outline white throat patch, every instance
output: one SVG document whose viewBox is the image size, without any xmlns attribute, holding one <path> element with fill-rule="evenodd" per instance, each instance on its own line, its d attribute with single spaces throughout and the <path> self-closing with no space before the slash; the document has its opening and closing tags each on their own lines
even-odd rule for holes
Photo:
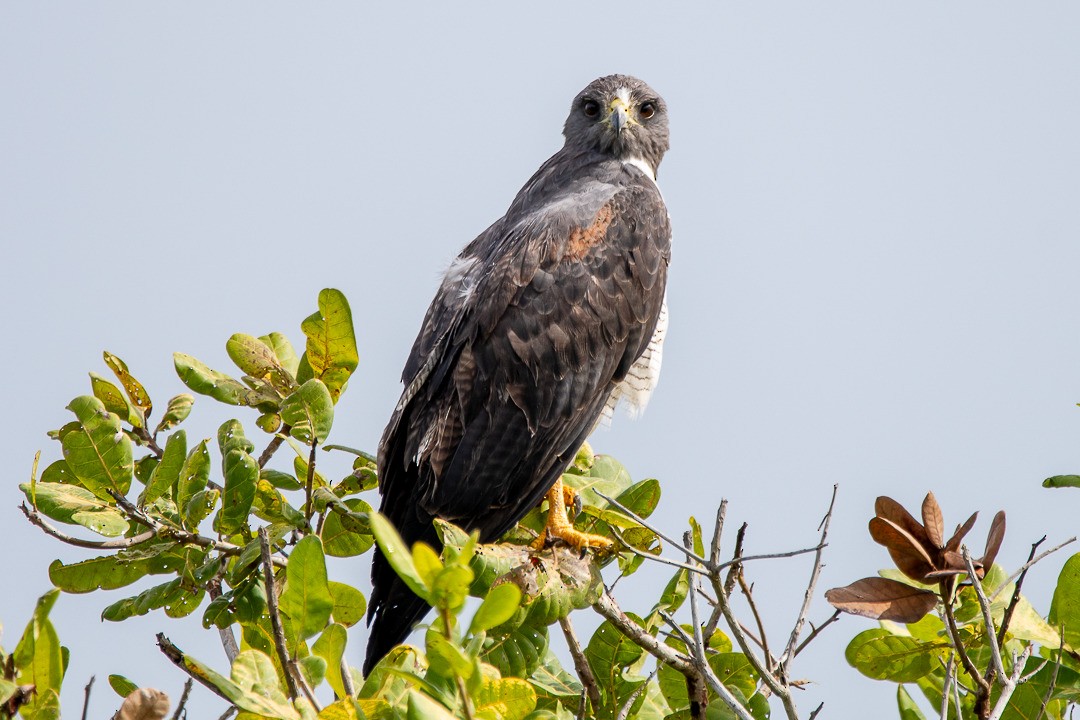
<svg viewBox="0 0 1080 720">
<path fill-rule="evenodd" d="M 652 168 L 643 158 L 635 156 L 622 160 L 623 164 L 633 166 L 640 170 L 656 185 L 656 177 Z"/>
</svg>

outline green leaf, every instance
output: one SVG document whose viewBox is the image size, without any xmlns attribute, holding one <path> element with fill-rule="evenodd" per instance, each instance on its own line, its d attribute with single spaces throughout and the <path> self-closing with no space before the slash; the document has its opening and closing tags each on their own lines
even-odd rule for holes
<svg viewBox="0 0 1080 720">
<path fill-rule="evenodd" d="M 207 447 L 207 440 L 203 439 L 191 450 L 182 466 L 177 480 L 176 503 L 179 508 L 184 508 L 194 494 L 206 488 L 209 479 L 210 465 L 210 459 Z"/>
<path fill-rule="evenodd" d="M 74 399 L 68 407 L 78 417 L 79 427 L 65 434 L 62 439 L 63 454 L 68 465 L 82 484 L 95 495 L 105 500 L 110 500 L 108 488 L 125 496 L 130 487 L 133 470 L 133 451 L 132 442 L 122 430 L 119 418 L 106 410 L 101 401 L 92 396 L 81 396 Z"/>
<path fill-rule="evenodd" d="M 65 460 L 61 459 L 49 464 L 42 473 L 39 482 L 46 482 L 68 484 L 78 484 L 78 480 L 67 464 Z"/>
<path fill-rule="evenodd" d="M 192 532 L 197 531 L 199 526 L 213 511 L 221 494 L 217 489 L 207 489 L 198 492 L 191 498 L 183 510 L 184 524 L 185 528 Z"/>
<path fill-rule="evenodd" d="M 875 628 L 858 634 L 848 645 L 845 654 L 847 661 L 863 674 L 874 679 L 885 679 L 895 682 L 914 682 L 933 670 L 937 665 L 937 661 L 947 643 L 923 643 L 911 637 L 895 635 L 883 629 Z"/>
<path fill-rule="evenodd" d="M 269 697 L 254 691 L 247 691 L 231 680 L 221 675 L 208 666 L 185 653 L 177 663 L 189 673 L 218 689 L 226 698 L 240 709 L 258 716 L 283 720 L 300 720 L 300 715 L 287 701 Z M 263 692 L 267 692 L 275 686 L 263 683 Z M 263 669 L 257 676 L 270 682 Z M 237 659 L 238 663 L 241 657 L 258 651 L 244 651 Z"/>
<path fill-rule="evenodd" d="M 113 505 L 100 499 L 88 490 L 78 486 L 58 483 L 38 482 L 32 486 L 28 483 L 20 483 L 20 488 L 33 505 L 44 515 L 60 522 L 81 525 L 105 537 L 119 537 L 127 532 L 129 525 L 121 512 Z"/>
<path fill-rule="evenodd" d="M 474 669 L 473 661 L 462 648 L 452 643 L 439 633 L 430 629 L 426 636 L 426 647 L 429 666 L 434 673 L 444 678 L 460 677 L 466 679 L 472 676 Z"/>
<path fill-rule="evenodd" d="M 259 337 L 259 340 L 272 349 L 277 360 L 280 366 L 286 370 L 291 376 L 295 378 L 299 364 L 299 359 L 290 341 L 282 334 L 278 332 L 272 332 L 267 335 Z"/>
<path fill-rule="evenodd" d="M 375 541 L 371 531 L 369 517 L 373 510 L 368 503 L 358 498 L 350 498 L 342 501 L 348 510 L 348 515 L 341 513 L 340 506 L 327 513 L 323 527 L 322 536 L 326 553 L 335 557 L 349 557 L 359 555 L 371 548 Z"/>
<path fill-rule="evenodd" d="M 131 375 L 125 363 L 118 357 L 104 350 L 103 359 L 120 381 L 132 404 L 141 411 L 144 418 L 149 417 L 152 410 L 152 404 L 148 394 L 142 384 Z"/>
<path fill-rule="evenodd" d="M 274 487 L 285 490 L 298 490 L 304 488 L 304 483 L 299 480 L 293 475 L 276 470 L 264 468 L 260 473 L 260 478 L 266 480 L 271 483 Z"/>
<path fill-rule="evenodd" d="M 289 557 L 286 568 L 286 586 L 280 598 L 280 611 L 287 616 L 296 640 L 305 640 L 320 632 L 326 627 L 334 607 L 334 602 L 328 586 L 325 560 L 320 540 L 315 536 L 309 535 L 300 540 Z"/>
<path fill-rule="evenodd" d="M 525 681 L 517 678 L 500 678 L 498 679 L 486 679 L 474 697 L 475 708 L 478 715 L 499 718 L 503 720 L 523 720 L 536 706 L 536 694 L 531 685 Z"/>
<path fill-rule="evenodd" d="M 301 326 L 307 338 L 307 345 L 297 373 L 297 380 L 303 382 L 311 378 L 323 380 L 335 404 L 346 382 L 359 363 L 350 308 L 344 294 L 334 289 L 325 289 L 320 292 L 318 300 L 319 311 L 306 319 Z"/>
<path fill-rule="evenodd" d="M 585 655 L 601 687 L 616 690 L 622 683 L 623 670 L 640 659 L 644 650 L 632 642 L 609 621 L 605 620 L 594 633 L 585 650 Z M 630 615 L 630 619 L 641 624 L 638 619 Z"/>
<path fill-rule="evenodd" d="M 129 422 L 135 427 L 142 427 L 143 421 L 140 415 L 129 403 L 122 391 L 106 379 L 95 373 L 89 373 L 93 395 L 102 402 L 106 410 L 115 414 L 123 421 Z"/>
<path fill-rule="evenodd" d="M 388 562 L 398 575 L 415 594 L 429 602 L 430 594 L 413 563 L 412 556 L 401 537 L 391 523 L 381 513 L 371 512 L 370 517 L 371 529 L 380 548 Z"/>
<path fill-rule="evenodd" d="M 437 572 L 430 585 L 430 602 L 435 608 L 446 609 L 456 613 L 463 605 L 468 595 L 474 575 L 473 571 L 467 566 L 455 565 L 448 565 Z"/>
<path fill-rule="evenodd" d="M 900 716 L 900 720 L 926 720 L 925 716 L 911 697 L 901 684 L 897 689 L 897 703 Z"/>
<path fill-rule="evenodd" d="M 645 479 L 633 485 L 622 493 L 616 498 L 618 502 L 629 509 L 642 518 L 648 518 L 658 505 L 661 495 L 661 489 L 659 481 L 655 479 Z"/>
<path fill-rule="evenodd" d="M 363 618 L 366 611 L 366 601 L 364 595 L 357 589 L 344 583 L 329 581 L 328 588 L 333 600 L 332 618 L 335 622 L 346 627 L 351 627 Z"/>
<path fill-rule="evenodd" d="M 84 593 L 102 589 L 109 590 L 127 586 L 148 574 L 149 570 L 148 563 L 144 561 L 125 562 L 115 555 L 108 555 L 66 565 L 59 560 L 54 560 L 49 567 L 49 577 L 54 586 L 68 593 Z"/>
<path fill-rule="evenodd" d="M 473 634 L 491 629 L 507 621 L 515 614 L 521 603 L 522 597 L 521 591 L 517 586 L 510 583 L 503 583 L 492 588 L 485 598 L 473 617 L 468 631 Z"/>
<path fill-rule="evenodd" d="M 177 484 L 187 456 L 187 446 L 186 435 L 183 430 L 179 430 L 168 438 L 161 460 L 155 467 L 139 500 L 139 505 L 144 506 L 169 493 Z"/>
<path fill-rule="evenodd" d="M 1072 487 L 1080 487 L 1080 475 L 1058 475 L 1046 479 L 1042 482 L 1043 487 L 1051 488 Z"/>
<path fill-rule="evenodd" d="M 116 674 L 109 674 L 108 681 L 111 687 L 121 698 L 125 698 L 133 692 L 135 692 L 140 687 L 127 678 L 122 675 Z"/>
<path fill-rule="evenodd" d="M 582 687 L 579 681 L 562 667 L 557 658 L 549 648 L 544 654 L 540 663 L 528 677 L 529 682 L 539 691 L 541 695 L 554 698 L 565 703 L 571 700 L 575 702 L 581 697 Z"/>
<path fill-rule="evenodd" d="M 249 649 L 242 652 L 237 656 L 232 665 L 230 675 L 232 682 L 245 691 L 253 691 L 264 695 L 275 702 L 288 702 L 281 686 L 277 669 L 273 660 L 263 652 Z"/>
<path fill-rule="evenodd" d="M 280 412 L 282 420 L 291 426 L 290 434 L 302 442 L 309 444 L 313 442 L 323 443 L 332 428 L 334 413 L 334 401 L 326 385 L 320 379 L 310 379 L 282 402 Z"/>
<path fill-rule="evenodd" d="M 343 625 L 335 623 L 327 626 L 311 648 L 313 654 L 324 659 L 326 663 L 326 679 L 338 697 L 347 697 L 341 673 L 341 662 L 347 642 L 347 631 Z"/>
<path fill-rule="evenodd" d="M 273 349 L 262 340 L 240 333 L 231 336 L 226 345 L 227 352 L 236 365 L 247 375 L 267 381 L 282 394 L 291 393 L 296 387 L 296 381 L 281 365 Z"/>
<path fill-rule="evenodd" d="M 193 357 L 182 353 L 174 353 L 174 366 L 178 375 L 184 384 L 194 392 L 211 397 L 220 402 L 231 405 L 254 405 L 254 393 L 241 382 L 225 374 L 211 369 Z"/>
<path fill-rule="evenodd" d="M 504 676 L 529 677 L 540 665 L 548 652 L 549 639 L 546 626 L 539 626 L 528 624 L 523 624 L 515 627 L 503 626 L 492 630 L 485 639 L 481 659 L 497 668 Z"/>
<path fill-rule="evenodd" d="M 29 705 L 25 715 L 31 716 L 41 708 L 48 706 L 47 689 L 59 692 L 65 669 L 62 651 L 57 633 L 48 616 L 60 592 L 55 588 L 39 598 L 32 616 L 12 654 L 15 668 L 17 672 L 16 681 L 17 685 L 35 685 L 37 696 Z"/>
<path fill-rule="evenodd" d="M 102 619 L 114 622 L 122 621 L 132 617 L 144 615 L 153 610 L 164 608 L 169 617 L 181 617 L 187 615 L 197 607 L 205 593 L 201 590 L 192 590 L 185 588 L 179 577 L 166 583 L 152 587 L 135 596 L 118 601 L 105 608 L 102 613 Z"/>
<path fill-rule="evenodd" d="M 1057 584 L 1055 588 L 1048 618 L 1049 624 L 1054 627 L 1064 626 L 1064 641 L 1073 648 L 1080 647 L 1080 552 L 1070 557 L 1065 563 L 1059 575 Z"/>
<path fill-rule="evenodd" d="M 160 432 L 167 431 L 184 421 L 189 415 L 193 407 L 194 399 L 192 395 L 184 393 L 173 397 L 168 401 L 166 411 L 155 430 L 155 434 Z"/>
<path fill-rule="evenodd" d="M 253 445 L 246 437 L 240 424 L 233 419 L 220 426 L 218 434 L 219 445 L 223 456 L 223 471 L 225 482 L 222 498 L 222 506 L 215 519 L 215 530 L 226 535 L 234 533 L 246 526 L 255 496 L 260 473 L 260 469 L 257 462 L 249 453 L 254 449 Z"/>
<path fill-rule="evenodd" d="M 416 690 L 409 689 L 408 694 L 408 703 L 407 720 L 454 720 L 454 716 L 447 708 L 430 697 Z"/>
</svg>

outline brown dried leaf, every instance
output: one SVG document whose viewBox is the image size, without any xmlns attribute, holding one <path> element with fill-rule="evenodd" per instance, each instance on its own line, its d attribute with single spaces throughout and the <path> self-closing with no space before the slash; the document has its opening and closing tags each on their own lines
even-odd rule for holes
<svg viewBox="0 0 1080 720">
<path fill-rule="evenodd" d="M 929 540 L 932 545 L 936 548 L 940 548 L 944 547 L 944 525 L 941 509 L 932 492 L 928 492 L 922 504 L 922 512 L 923 524 Z"/>
<path fill-rule="evenodd" d="M 983 566 L 988 569 L 992 566 L 1003 541 L 1006 527 L 1005 511 L 999 511 L 995 516 L 990 527 L 983 557 L 980 560 Z"/>
<path fill-rule="evenodd" d="M 871 577 L 862 579 L 845 587 L 829 589 L 825 594 L 826 600 L 838 610 L 873 619 L 909 623 L 917 622 L 935 607 L 938 598 L 937 594 L 928 590 L 917 588 L 887 578 Z"/>
<path fill-rule="evenodd" d="M 126 697 L 120 709 L 115 716 L 115 720 L 164 720 L 169 711 L 170 703 L 166 693 L 152 688 L 139 688 Z"/>
<path fill-rule="evenodd" d="M 875 514 L 901 528 L 911 535 L 920 543 L 925 544 L 928 540 L 926 529 L 901 505 L 896 501 L 886 496 L 879 496 L 875 502 Z"/>
<path fill-rule="evenodd" d="M 927 578 L 933 580 L 939 580 L 945 577 L 963 574 L 967 572 L 965 563 L 963 557 L 960 553 L 947 550 L 941 553 L 941 567 L 933 572 L 927 574 Z M 976 567 L 979 567 L 978 561 L 975 561 Z"/>
<path fill-rule="evenodd" d="M 958 525 L 953 535 L 947 542 L 945 546 L 946 550 L 953 552 L 958 552 L 962 540 L 971 529 L 976 521 L 979 512 L 974 512 L 962 526 Z"/>
<path fill-rule="evenodd" d="M 887 548 L 893 561 L 901 572 L 916 581 L 924 581 L 928 574 L 936 570 L 933 561 L 923 546 L 910 534 L 892 522 L 881 517 L 875 517 L 870 520 L 869 529 L 872 539 Z"/>
</svg>

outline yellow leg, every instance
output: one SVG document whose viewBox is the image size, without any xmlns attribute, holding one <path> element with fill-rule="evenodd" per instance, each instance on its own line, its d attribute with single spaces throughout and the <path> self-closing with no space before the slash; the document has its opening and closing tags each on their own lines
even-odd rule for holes
<svg viewBox="0 0 1080 720">
<path fill-rule="evenodd" d="M 566 505 L 575 503 L 577 495 L 573 489 L 563 484 L 561 477 L 549 491 L 546 497 L 549 505 L 549 513 L 546 526 L 532 546 L 535 550 L 545 548 L 549 540 L 559 539 L 579 551 L 587 548 L 606 549 L 613 545 L 612 541 L 604 537 L 586 533 L 576 530 L 567 518 Z"/>
</svg>

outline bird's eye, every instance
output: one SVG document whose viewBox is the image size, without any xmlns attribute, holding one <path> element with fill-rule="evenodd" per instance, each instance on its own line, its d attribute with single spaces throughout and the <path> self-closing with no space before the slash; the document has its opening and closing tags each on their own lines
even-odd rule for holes
<svg viewBox="0 0 1080 720">
<path fill-rule="evenodd" d="M 590 118 L 594 118 L 598 116 L 600 112 L 600 104 L 594 100 L 588 99 L 583 102 L 582 109 L 586 117 Z"/>
<path fill-rule="evenodd" d="M 649 119 L 655 115 L 656 111 L 656 106 L 654 102 L 650 101 L 647 101 L 642 103 L 639 109 L 639 114 L 642 119 Z"/>
</svg>

